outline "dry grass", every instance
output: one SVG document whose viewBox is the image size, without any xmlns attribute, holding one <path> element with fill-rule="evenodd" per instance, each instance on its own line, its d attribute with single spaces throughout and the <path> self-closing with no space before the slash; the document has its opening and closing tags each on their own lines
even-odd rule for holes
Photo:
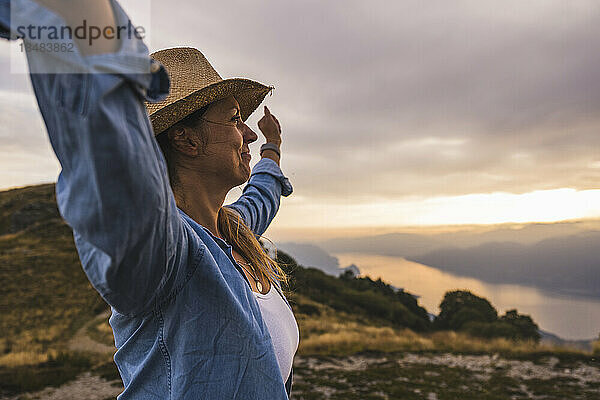
<svg viewBox="0 0 600 400">
<path fill-rule="evenodd" d="M 416 333 L 409 329 L 395 329 L 391 327 L 369 325 L 359 318 L 344 313 L 336 312 L 325 306 L 319 305 L 322 314 L 316 316 L 296 315 L 300 330 L 300 341 L 298 354 L 303 355 L 315 354 L 328 355 L 341 355 L 350 354 L 362 351 L 379 351 L 383 352 L 410 351 L 416 352 L 425 351 L 460 353 L 492 354 L 497 353 L 514 356 L 531 355 L 545 353 L 583 355 L 589 354 L 582 350 L 536 343 L 532 341 L 513 341 L 502 338 L 490 339 L 485 339 L 473 337 L 465 333 L 450 331 L 443 331 L 428 333 Z M 600 341 L 595 344 L 595 351 L 600 352 Z M 304 298 L 300 297 L 295 299 L 300 302 L 311 302 Z"/>
<path fill-rule="evenodd" d="M 7 354 L 0 356 L 0 368 L 3 367 L 10 368 L 31 365 L 35 365 L 46 362 L 49 358 L 54 357 L 59 353 L 55 350 L 51 350 L 46 352 L 26 351 L 11 352 Z"/>
<path fill-rule="evenodd" d="M 473 337 L 465 333 L 450 331 L 441 331 L 426 335 L 435 343 L 435 349 L 439 351 L 462 353 L 496 353 L 516 355 L 538 353 L 552 353 L 579 354 L 583 355 L 590 354 L 582 350 L 568 347 L 536 343 L 534 340 L 525 340 L 513 341 L 503 338 L 486 339 Z"/>
<path fill-rule="evenodd" d="M 87 335 L 93 340 L 100 343 L 110 346 L 114 346 L 114 338 L 112 329 L 106 318 L 104 318 L 98 323 L 94 323 L 88 327 L 87 331 Z"/>
<path fill-rule="evenodd" d="M 407 329 L 399 331 L 389 327 L 366 326 L 353 322 L 344 323 L 332 322 L 323 324 L 319 321 L 313 321 L 317 329 L 327 329 L 326 333 L 314 334 L 301 339 L 298 352 L 302 354 L 347 354 L 365 350 L 384 351 L 419 350 L 432 350 L 434 346 L 433 342 Z"/>
<path fill-rule="evenodd" d="M 106 306 L 89 282 L 82 269 L 74 244 L 71 230 L 59 217 L 54 205 L 52 184 L 33 189 L 36 207 L 30 213 L 24 213 L 18 218 L 12 218 L 22 206 L 26 206 L 31 199 L 19 197 L 17 192 L 0 192 L 0 199 L 0 290 L 0 330 L 2 334 L 0 341 L 0 367 L 18 367 L 43 363 L 65 349 L 65 345 L 77 329 Z M 27 228 L 16 233 L 6 233 L 14 221 L 29 222 Z M 37 221 L 29 221 L 36 212 L 40 214 Z"/>
<path fill-rule="evenodd" d="M 424 334 L 418 334 L 408 329 L 399 330 L 388 327 L 365 326 L 353 322 L 345 323 L 312 321 L 304 324 L 305 327 L 314 324 L 313 330 L 327 329 L 325 333 L 316 333 L 303 337 L 301 332 L 301 339 L 298 353 L 303 355 L 314 354 L 326 354 L 337 355 L 348 354 L 363 351 L 380 351 L 384 352 L 407 351 L 434 351 L 438 352 L 488 354 L 497 353 L 516 356 L 538 353 L 590 354 L 582 350 L 536 343 L 532 341 L 511 341 L 503 338 L 493 339 L 479 339 L 460 332 L 446 331 Z"/>
</svg>

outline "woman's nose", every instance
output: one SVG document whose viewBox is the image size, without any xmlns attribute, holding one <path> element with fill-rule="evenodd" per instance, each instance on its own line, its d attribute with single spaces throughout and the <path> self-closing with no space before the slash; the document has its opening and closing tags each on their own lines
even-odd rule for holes
<svg viewBox="0 0 600 400">
<path fill-rule="evenodd" d="M 241 126 L 240 128 L 242 132 L 244 140 L 245 141 L 249 143 L 251 143 L 257 140 L 258 139 L 258 135 L 248 126 L 245 123 L 241 122 Z"/>
</svg>

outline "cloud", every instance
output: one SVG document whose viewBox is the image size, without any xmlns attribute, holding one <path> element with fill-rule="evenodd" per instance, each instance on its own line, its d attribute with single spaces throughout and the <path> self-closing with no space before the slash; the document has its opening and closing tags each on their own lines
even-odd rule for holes
<svg viewBox="0 0 600 400">
<path fill-rule="evenodd" d="M 597 149 L 600 144 L 600 53 L 596 52 L 600 41 L 600 4 L 593 1 L 566 2 L 556 0 L 524 2 L 437 1 L 367 2 L 349 0 L 289 2 L 235 0 L 223 3 L 181 2 L 177 8 L 166 2 L 152 2 L 151 50 L 180 45 L 199 47 L 223 77 L 244 76 L 275 85 L 276 91 L 266 100 L 283 125 L 284 137 L 282 167 L 294 184 L 296 195 L 323 202 L 343 198 L 348 203 L 360 203 L 375 199 L 399 200 L 417 197 L 450 196 L 501 191 L 517 193 L 566 187 L 582 190 L 596 187 L 600 177 Z M 128 10 L 136 23 L 136 5 Z M 7 80 L 2 78 L 0 90 L 6 90 Z M 260 116 L 257 111 L 250 121 L 255 124 Z M 258 142 L 250 147 L 258 151 Z"/>
<path fill-rule="evenodd" d="M 594 2 L 565 3 L 560 1 L 495 3 L 466 1 L 456 2 L 369 2 L 348 1 L 288 3 L 262 2 L 250 4 L 237 1 L 201 7 L 203 12 L 191 13 L 189 7 L 176 12 L 177 28 L 166 20 L 155 21 L 159 45 L 191 44 L 200 48 L 224 75 L 247 75 L 276 85 L 273 107 L 284 124 L 284 165 L 294 177 L 297 190 L 310 197 L 331 198 L 342 197 L 359 200 L 364 193 L 391 198 L 413 195 L 453 195 L 500 190 L 518 192 L 564 187 L 587 189 L 594 186 L 600 176 L 589 164 L 599 161 L 593 150 L 600 144 L 598 132 L 600 101 L 600 54 L 594 50 L 600 42 L 600 7 Z"/>
<path fill-rule="evenodd" d="M 0 41 L 0 69 L 7 72 L 0 75 L 0 140 L 0 187 L 4 188 L 55 181 L 60 167 L 52 151 L 37 104 L 32 92 L 29 76 L 21 73 L 11 73 L 11 61 L 8 54 L 9 44 Z"/>
<path fill-rule="evenodd" d="M 44 145 L 45 128 L 34 98 L 30 94 L 13 91 L 0 90 L 0 104 L 7 105 L 0 114 L 0 139 L 2 142 L 2 149 L 6 150 L 31 149 L 38 149 Z"/>
</svg>

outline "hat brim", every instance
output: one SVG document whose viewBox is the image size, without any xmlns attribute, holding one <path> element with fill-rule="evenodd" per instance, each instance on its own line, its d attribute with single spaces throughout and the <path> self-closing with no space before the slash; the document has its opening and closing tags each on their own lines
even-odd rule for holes
<svg viewBox="0 0 600 400">
<path fill-rule="evenodd" d="M 258 82 L 242 78 L 230 78 L 215 83 L 193 92 L 187 96 L 163 107 L 160 103 L 148 104 L 150 110 L 155 106 L 160 108 L 149 114 L 152 124 L 155 136 L 163 132 L 177 122 L 203 107 L 216 101 L 221 100 L 230 96 L 234 96 L 238 102 L 240 109 L 241 118 L 244 121 L 253 113 L 262 102 L 266 96 L 273 88 L 264 85 Z"/>
</svg>

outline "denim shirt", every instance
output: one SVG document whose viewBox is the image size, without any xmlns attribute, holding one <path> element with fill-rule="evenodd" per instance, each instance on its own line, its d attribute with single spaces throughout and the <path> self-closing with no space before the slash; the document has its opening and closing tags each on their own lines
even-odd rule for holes
<svg viewBox="0 0 600 400">
<path fill-rule="evenodd" d="M 76 51 L 67 61 L 81 69 L 82 73 L 30 74 L 32 85 L 55 153 L 62 167 L 56 186 L 57 203 L 62 216 L 73 230 L 76 247 L 87 277 L 113 311 L 110 320 L 117 350 L 114 357 L 125 387 L 118 399 L 234 399 L 255 400 L 288 399 L 291 389 L 292 373 L 285 384 L 281 375 L 270 335 L 245 275 L 233 257 L 231 246 L 198 224 L 177 207 L 168 180 L 166 164 L 153 133 L 143 102 L 163 100 L 169 89 L 168 75 L 163 67 L 151 59 L 143 42 L 134 38 L 124 40 L 117 53 L 83 56 Z M 239 200 L 228 206 L 237 211 L 256 235 L 263 234 L 277 213 L 281 196 L 291 195 L 292 187 L 275 162 L 269 159 L 263 159 L 256 164 Z M 58 15 L 30 0 L 13 0 L 13 18 L 56 26 L 65 25 Z M 14 38 L 9 29 L 9 0 L 0 0 L 0 37 Z M 43 65 L 52 56 L 41 52 L 27 52 L 29 67 Z M 118 24 L 128 18 L 117 3 L 112 2 Z"/>
</svg>

